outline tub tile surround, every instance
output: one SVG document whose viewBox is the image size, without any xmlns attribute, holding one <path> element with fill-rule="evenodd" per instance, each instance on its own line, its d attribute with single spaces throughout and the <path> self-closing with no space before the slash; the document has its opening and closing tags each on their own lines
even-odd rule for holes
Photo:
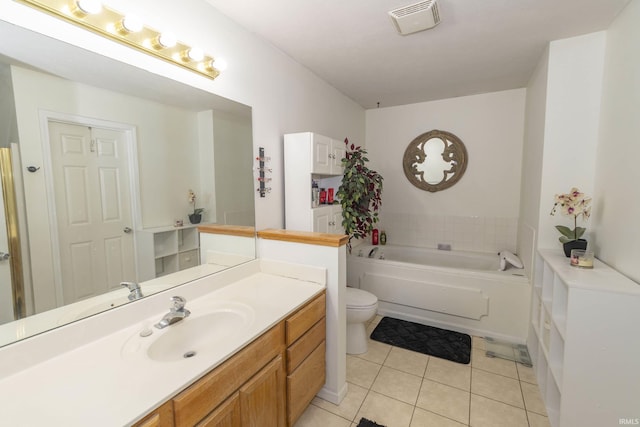
<svg viewBox="0 0 640 427">
<path fill-rule="evenodd" d="M 388 427 L 420 427 L 431 426 L 454 427 L 468 426 L 481 427 L 550 427 L 532 368 L 508 360 L 489 358 L 484 355 L 484 340 L 474 335 L 472 345 L 474 354 L 470 365 L 465 365 L 391 346 L 374 349 L 373 354 L 351 355 L 347 357 L 347 379 L 349 387 L 347 395 L 339 406 L 316 397 L 294 427 L 346 426 L 355 427 L 362 416 Z M 366 329 L 371 332 L 381 317 L 376 315 Z M 370 340 L 370 345 L 376 341 Z"/>
<path fill-rule="evenodd" d="M 419 247 L 437 248 L 438 243 L 450 244 L 453 250 L 497 253 L 502 250 L 508 250 L 515 253 L 518 227 L 518 218 L 505 218 L 470 216 L 449 216 L 382 212 L 380 222 L 376 225 L 380 230 L 385 229 L 388 244 Z"/>
<path fill-rule="evenodd" d="M 202 278 L 172 290 L 162 292 L 131 304 L 111 310 L 33 338 L 0 349 L 0 399 L 4 404 L 2 418 L 7 425 L 126 425 L 138 419 L 216 366 L 325 289 L 326 271 L 319 267 L 286 265 L 286 263 L 256 260 L 211 276 Z M 174 295 L 184 296 L 194 317 L 209 304 L 219 301 L 233 301 L 250 305 L 254 310 L 254 322 L 245 330 L 209 352 L 206 358 L 194 358 L 174 363 L 152 361 L 141 355 L 131 358 L 121 357 L 125 342 L 156 322 L 169 310 L 169 298 Z M 154 330 L 155 335 L 163 332 Z"/>
</svg>

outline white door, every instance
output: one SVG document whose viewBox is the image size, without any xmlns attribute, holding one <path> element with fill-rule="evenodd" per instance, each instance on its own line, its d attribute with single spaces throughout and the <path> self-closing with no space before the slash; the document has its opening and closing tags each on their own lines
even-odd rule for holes
<svg viewBox="0 0 640 427">
<path fill-rule="evenodd" d="M 135 280 L 135 266 L 130 198 L 129 163 L 126 146 L 126 136 L 125 132 L 49 121 L 49 129 L 59 248 L 59 255 L 64 305 L 100 294 L 119 287 L 119 282 Z"/>
</svg>

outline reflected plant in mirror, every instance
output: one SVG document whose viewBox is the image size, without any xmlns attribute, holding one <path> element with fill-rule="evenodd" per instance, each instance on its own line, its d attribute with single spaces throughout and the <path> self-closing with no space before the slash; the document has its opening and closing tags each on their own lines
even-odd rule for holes
<svg viewBox="0 0 640 427">
<path fill-rule="evenodd" d="M 410 142 L 403 156 L 403 169 L 406 177 L 413 185 L 425 191 L 434 192 L 443 190 L 452 186 L 460 180 L 466 170 L 468 159 L 466 148 L 462 141 L 452 133 L 439 130 L 433 130 L 420 135 Z"/>
<path fill-rule="evenodd" d="M 199 224 L 201 221 L 202 213 L 204 212 L 204 208 L 196 208 L 196 200 L 197 198 L 195 193 L 192 189 L 188 189 L 187 198 L 190 204 L 193 205 L 193 212 L 188 215 L 191 224 Z"/>
<path fill-rule="evenodd" d="M 12 273 L 0 265 L 0 346 L 130 302 L 127 290 L 120 282 L 138 282 L 145 297 L 231 266 L 200 264 L 198 229 L 192 225 L 176 226 L 193 214 L 201 214 L 203 222 L 220 225 L 247 226 L 254 225 L 253 154 L 251 108 L 194 87 L 21 28 L 0 20 L 0 33 L 11 42 L 0 45 L 0 112 L 0 147 L 11 147 L 12 167 L 3 167 L 2 175 L 13 175 L 17 206 L 10 240 L 20 239 L 20 255 L 9 259 L 22 261 Z M 185 210 L 185 188 L 198 195 L 197 203 Z M 4 239 L 0 232 L 0 252 L 6 252 Z"/>
</svg>

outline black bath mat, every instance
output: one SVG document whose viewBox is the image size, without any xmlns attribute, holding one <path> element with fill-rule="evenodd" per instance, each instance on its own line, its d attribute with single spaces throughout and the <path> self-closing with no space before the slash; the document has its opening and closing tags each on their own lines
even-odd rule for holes
<svg viewBox="0 0 640 427">
<path fill-rule="evenodd" d="M 388 317 L 384 317 L 371 334 L 371 339 L 406 349 L 464 364 L 470 363 L 471 349 L 471 339 L 469 335 L 416 323 Z"/>
<path fill-rule="evenodd" d="M 384 426 L 376 423 L 376 422 L 369 420 L 365 418 L 361 418 L 360 422 L 358 423 L 357 427 L 386 427 Z"/>
</svg>

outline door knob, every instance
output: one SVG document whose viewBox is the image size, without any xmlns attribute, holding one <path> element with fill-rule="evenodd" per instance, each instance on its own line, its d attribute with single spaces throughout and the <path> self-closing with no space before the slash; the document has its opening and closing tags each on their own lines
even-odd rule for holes
<svg viewBox="0 0 640 427">
<path fill-rule="evenodd" d="M 130 227 L 126 227 L 123 229 L 124 233 L 127 233 L 128 234 L 132 232 L 132 229 Z"/>
<path fill-rule="evenodd" d="M 10 253 L 0 252 L 0 261 L 8 260 L 10 257 Z"/>
</svg>

